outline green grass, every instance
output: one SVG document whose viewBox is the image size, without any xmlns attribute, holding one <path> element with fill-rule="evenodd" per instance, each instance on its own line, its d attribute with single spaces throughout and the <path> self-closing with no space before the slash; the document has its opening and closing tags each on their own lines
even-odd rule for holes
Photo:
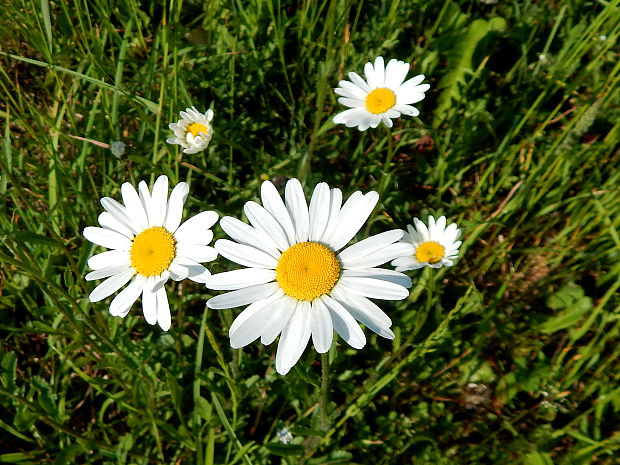
<svg viewBox="0 0 620 465">
<path fill-rule="evenodd" d="M 17 0 L 3 5 L 0 34 L 0 117 L 3 137 L 0 171 L 0 462 L 26 464 L 300 464 L 612 464 L 620 451 L 620 318 L 620 167 L 618 155 L 620 123 L 619 1 L 505 2 L 490 6 L 480 2 L 231 1 L 147 2 Z M 331 374 L 328 430 L 321 430 L 319 410 L 320 357 L 310 348 L 287 377 L 274 372 L 274 347 L 255 343 L 242 350 L 230 349 L 227 330 L 239 310 L 205 310 L 208 289 L 188 281 L 168 286 L 174 326 L 167 334 L 146 324 L 137 304 L 125 320 L 108 316 L 108 301 L 92 304 L 86 298 L 95 285 L 82 279 L 95 248 L 80 235 L 84 227 L 96 224 L 100 196 L 120 197 L 121 182 L 153 181 L 160 174 L 191 184 L 185 217 L 209 209 L 239 218 L 245 201 L 256 199 L 262 179 L 303 178 L 308 195 L 316 182 L 325 181 L 345 192 L 382 190 L 382 200 L 369 226 L 370 234 L 407 225 L 415 217 L 444 214 L 464 230 L 460 258 L 453 268 L 409 272 L 415 283 L 408 301 L 381 304 L 394 321 L 394 342 L 369 334 L 367 346 L 358 352 L 340 341 L 330 350 Z M 331 116 L 342 109 L 332 91 L 339 79 L 380 54 L 412 62 L 411 75 L 424 73 L 431 86 L 418 117 L 398 119 L 391 133 L 380 128 L 362 133 L 332 124 Z M 215 137 L 205 154 L 183 155 L 164 142 L 179 111 L 192 104 L 203 110 L 213 104 Z M 104 147 L 75 137 L 128 144 L 120 161 Z M 294 440 L 285 446 L 276 435 L 285 426 Z M 224 259 L 209 265 L 213 272 L 230 268 Z M 391 146 L 394 158 L 385 164 Z"/>
</svg>

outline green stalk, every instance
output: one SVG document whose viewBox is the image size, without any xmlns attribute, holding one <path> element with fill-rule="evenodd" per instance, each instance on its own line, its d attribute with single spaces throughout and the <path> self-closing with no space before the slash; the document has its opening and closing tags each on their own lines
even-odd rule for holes
<svg viewBox="0 0 620 465">
<path fill-rule="evenodd" d="M 319 413 L 320 417 L 319 421 L 321 430 L 325 432 L 329 430 L 328 398 L 329 384 L 329 350 L 328 352 L 321 354 L 321 359 L 322 371 L 319 404 Z"/>
<path fill-rule="evenodd" d="M 394 154 L 394 146 L 391 128 L 385 127 L 387 136 L 387 152 L 385 161 L 381 173 L 377 190 L 380 200 L 391 178 L 390 171 L 390 167 Z M 379 202 L 378 202 L 369 218 L 364 231 L 364 236 L 368 236 L 371 226 L 373 218 L 379 207 Z"/>
</svg>

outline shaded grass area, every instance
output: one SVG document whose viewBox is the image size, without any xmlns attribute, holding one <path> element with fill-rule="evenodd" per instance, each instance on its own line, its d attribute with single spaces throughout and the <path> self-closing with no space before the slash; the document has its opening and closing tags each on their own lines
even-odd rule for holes
<svg viewBox="0 0 620 465">
<path fill-rule="evenodd" d="M 281 463 L 612 464 L 619 450 L 620 391 L 618 387 L 620 252 L 618 52 L 619 2 L 409 2 L 125 2 L 7 2 L 0 12 L 0 115 L 3 135 L 0 187 L 0 367 L 0 461 L 11 463 Z M 118 197 L 121 182 L 153 181 L 159 173 L 191 185 L 185 216 L 209 209 L 239 217 L 245 201 L 255 199 L 263 178 L 282 186 L 288 177 L 304 177 L 307 193 L 320 180 L 345 191 L 377 189 L 382 178 L 389 180 L 369 231 L 406 226 L 414 216 L 445 215 L 464 230 L 461 257 L 453 268 L 410 273 L 415 283 L 408 301 L 383 305 L 394 322 L 394 342 L 368 334 L 369 344 L 359 352 L 340 342 L 331 350 L 332 381 L 330 429 L 320 431 L 318 413 L 319 356 L 309 348 L 291 374 L 281 378 L 274 370 L 274 346 L 251 345 L 239 352 L 229 348 L 227 333 L 236 311 L 206 311 L 207 289 L 187 280 L 169 287 L 174 326 L 168 334 L 146 325 L 137 306 L 124 320 L 108 316 L 106 302 L 90 304 L 86 297 L 94 285 L 82 280 L 94 248 L 80 236 L 84 226 L 95 225 L 101 196 Z M 418 118 L 400 119 L 390 133 L 381 128 L 363 133 L 331 124 L 331 116 L 342 109 L 331 90 L 344 75 L 380 54 L 412 62 L 412 73 L 426 75 L 431 87 Z M 193 104 L 203 111 L 213 104 L 215 137 L 205 155 L 183 156 L 164 142 L 179 110 Z M 116 140 L 127 144 L 126 154 L 118 160 L 105 146 Z M 285 427 L 294 435 L 290 445 L 278 441 L 278 431 Z M 396 153 L 386 173 L 383 166 L 390 141 Z M 223 260 L 209 266 L 213 272 L 229 269 Z"/>
</svg>

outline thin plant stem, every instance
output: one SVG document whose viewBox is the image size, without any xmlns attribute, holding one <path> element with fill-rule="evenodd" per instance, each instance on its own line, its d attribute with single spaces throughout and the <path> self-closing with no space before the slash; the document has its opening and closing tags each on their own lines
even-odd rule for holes
<svg viewBox="0 0 620 465">
<path fill-rule="evenodd" d="M 319 401 L 320 429 L 323 431 L 329 431 L 329 425 L 328 400 L 329 382 L 329 351 L 321 355 L 322 374 L 321 379 L 320 397 Z"/>
<path fill-rule="evenodd" d="M 318 86 L 315 117 L 312 132 L 305 157 L 302 158 L 298 171 L 298 177 L 302 184 L 304 183 L 311 170 L 312 157 L 315 149 L 323 115 L 323 109 L 325 102 L 329 85 L 329 77 L 332 73 L 335 50 L 333 46 L 336 11 L 337 1 L 331 0 L 329 7 L 326 22 L 326 35 L 327 41 L 325 62 L 319 68 L 321 76 Z"/>
<path fill-rule="evenodd" d="M 385 126 L 387 137 L 387 152 L 385 161 L 381 173 L 377 190 L 380 200 L 388 184 L 391 178 L 390 171 L 390 167 L 394 154 L 394 146 L 391 128 Z M 366 225 L 364 232 L 364 236 L 368 236 L 372 223 L 372 219 L 378 208 L 380 202 L 378 202 L 370 216 L 370 218 Z"/>
</svg>

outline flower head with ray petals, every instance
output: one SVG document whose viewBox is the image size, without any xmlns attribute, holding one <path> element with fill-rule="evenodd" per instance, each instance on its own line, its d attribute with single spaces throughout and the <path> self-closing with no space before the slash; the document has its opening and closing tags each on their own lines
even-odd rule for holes
<svg viewBox="0 0 620 465">
<path fill-rule="evenodd" d="M 121 185 L 121 193 L 124 205 L 107 196 L 100 201 L 106 211 L 99 215 L 99 227 L 85 227 L 83 236 L 94 244 L 111 249 L 90 258 L 87 263 L 93 271 L 86 275 L 85 280 L 106 279 L 91 292 L 89 298 L 90 302 L 97 302 L 109 296 L 131 281 L 111 302 L 109 310 L 112 315 L 125 317 L 138 297 L 142 294 L 142 306 L 145 319 L 151 325 L 157 323 L 165 332 L 171 327 L 171 314 L 164 285 L 169 278 L 177 281 L 187 278 L 202 284 L 211 274 L 201 263 L 212 261 L 217 257 L 216 249 L 207 245 L 213 238 L 211 228 L 218 218 L 217 213 L 210 211 L 202 212 L 181 224 L 183 206 L 189 191 L 188 185 L 183 182 L 176 185 L 168 198 L 168 177 L 162 175 L 156 180 L 151 193 L 143 180 L 138 184 L 138 192 L 129 182 Z"/>
<path fill-rule="evenodd" d="M 396 242 L 404 235 L 402 229 L 381 233 L 344 248 L 364 224 L 378 200 L 378 194 L 356 192 L 342 205 L 342 192 L 323 183 L 317 184 L 308 206 L 300 181 L 292 178 L 286 185 L 284 202 L 272 182 L 266 181 L 261 186 L 262 205 L 252 201 L 246 203 L 244 210 L 251 225 L 231 217 L 221 218 L 220 225 L 234 241 L 223 239 L 216 241 L 215 248 L 224 257 L 247 268 L 212 275 L 205 283 L 211 289 L 232 291 L 212 298 L 207 303 L 209 308 L 220 309 L 249 305 L 234 321 L 229 332 L 232 348 L 247 346 L 259 337 L 265 345 L 271 344 L 280 334 L 276 358 L 276 370 L 283 376 L 297 363 L 311 338 L 318 353 L 325 353 L 331 347 L 334 329 L 350 346 L 359 349 L 365 345 L 366 337 L 356 320 L 383 337 L 393 339 L 390 318 L 370 299 L 399 300 L 407 297 L 411 281 L 405 274 L 378 267 L 403 253 L 410 246 Z"/>
<path fill-rule="evenodd" d="M 174 131 L 175 136 L 167 139 L 168 144 L 173 144 L 182 145 L 184 153 L 191 154 L 197 153 L 206 149 L 213 135 L 213 129 L 211 123 L 213 116 L 213 112 L 210 108 L 205 114 L 200 113 L 193 105 L 192 107 L 180 112 L 181 119 L 176 123 L 169 124 L 169 128 Z"/>
<path fill-rule="evenodd" d="M 341 80 L 334 92 L 340 96 L 338 102 L 350 108 L 334 116 L 333 121 L 337 124 L 345 124 L 348 128 L 357 126 L 360 131 L 366 131 L 369 127 L 375 128 L 382 122 L 388 127 L 393 127 L 392 119 L 400 117 L 402 113 L 411 116 L 418 116 L 419 110 L 411 105 L 424 99 L 424 93 L 431 87 L 427 84 L 420 84 L 424 79 L 424 75 L 419 75 L 403 82 L 409 70 L 409 64 L 392 58 L 385 67 L 383 57 L 379 56 L 375 60 L 374 64 L 369 62 L 364 66 L 365 81 L 355 72 L 349 72 L 350 81 Z"/>
<path fill-rule="evenodd" d="M 452 266 L 458 254 L 461 241 L 457 241 L 461 233 L 460 229 L 453 223 L 446 227 L 446 218 L 442 215 L 436 222 L 433 216 L 428 217 L 428 228 L 419 218 L 414 218 L 414 226 L 408 225 L 407 230 L 400 242 L 411 246 L 408 252 L 390 262 L 398 271 L 402 271 L 418 269 L 426 266 L 434 268 L 440 268 L 444 266 Z"/>
</svg>

